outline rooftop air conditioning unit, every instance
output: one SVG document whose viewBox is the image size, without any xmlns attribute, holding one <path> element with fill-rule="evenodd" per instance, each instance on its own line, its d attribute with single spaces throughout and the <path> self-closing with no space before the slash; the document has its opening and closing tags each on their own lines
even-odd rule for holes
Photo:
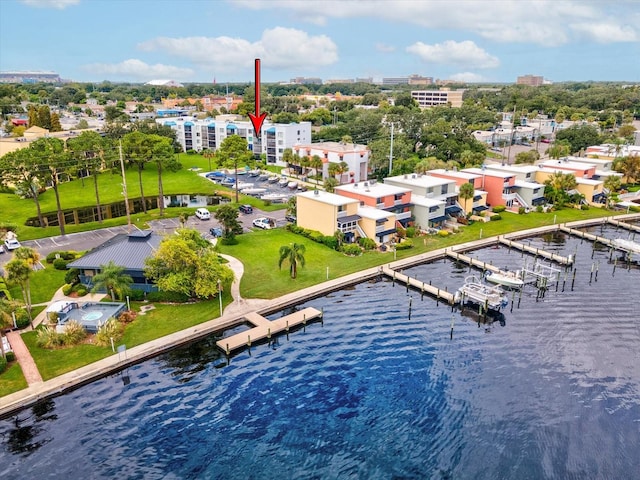
<svg viewBox="0 0 640 480">
<path fill-rule="evenodd" d="M 319 194 L 319 190 L 315 189 L 317 190 L 314 190 L 314 195 L 318 196 Z"/>
<path fill-rule="evenodd" d="M 367 187 L 369 186 L 369 182 L 364 182 L 364 186 Z"/>
</svg>

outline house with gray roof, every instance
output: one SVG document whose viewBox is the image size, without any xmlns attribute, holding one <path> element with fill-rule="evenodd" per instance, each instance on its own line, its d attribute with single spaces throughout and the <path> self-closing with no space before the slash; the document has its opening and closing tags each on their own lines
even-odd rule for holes
<svg viewBox="0 0 640 480">
<path fill-rule="evenodd" d="M 157 287 L 144 276 L 145 259 L 153 255 L 163 237 L 149 230 L 132 232 L 128 234 L 118 234 L 90 251 L 82 257 L 68 264 L 67 268 L 77 268 L 80 272 L 80 281 L 89 288 L 93 288 L 93 277 L 101 271 L 103 266 L 111 262 L 124 268 L 124 273 L 130 276 L 133 281 L 131 288 L 141 290 L 146 292 L 157 291 Z"/>
</svg>

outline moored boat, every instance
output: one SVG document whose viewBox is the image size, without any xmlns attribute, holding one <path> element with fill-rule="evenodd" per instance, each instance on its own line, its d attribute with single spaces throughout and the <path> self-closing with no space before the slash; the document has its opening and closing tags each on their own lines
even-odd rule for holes
<svg viewBox="0 0 640 480">
<path fill-rule="evenodd" d="M 524 284 L 521 273 L 520 271 L 503 271 L 497 272 L 487 271 L 485 275 L 485 279 L 489 282 L 500 285 L 510 288 L 521 288 Z"/>
<path fill-rule="evenodd" d="M 504 307 L 508 304 L 508 299 L 501 287 L 487 285 L 483 283 L 475 276 L 469 276 L 465 278 L 465 283 L 458 289 L 454 295 L 454 303 L 461 303 L 470 302 L 482 305 L 487 309 L 491 308 L 497 310 Z"/>
</svg>

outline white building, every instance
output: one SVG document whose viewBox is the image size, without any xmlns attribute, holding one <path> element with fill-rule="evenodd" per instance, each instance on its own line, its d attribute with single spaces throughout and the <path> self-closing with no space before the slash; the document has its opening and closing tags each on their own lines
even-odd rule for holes
<svg viewBox="0 0 640 480">
<path fill-rule="evenodd" d="M 310 158 L 316 155 L 320 157 L 323 163 L 322 174 L 325 179 L 329 177 L 328 168 L 329 164 L 345 162 L 348 167 L 348 171 L 343 174 L 339 180 L 340 184 L 358 182 L 367 180 L 368 176 L 368 164 L 370 152 L 367 146 L 358 144 L 335 142 L 301 143 L 293 147 L 293 153 L 302 157 L 306 156 Z"/>
<path fill-rule="evenodd" d="M 296 145 L 309 143 L 311 139 L 311 122 L 305 122 L 290 124 L 274 124 L 265 121 L 261 130 L 261 137 L 254 137 L 254 130 L 251 121 L 237 120 L 236 116 L 227 115 L 214 118 L 198 119 L 191 117 L 180 117 L 160 118 L 156 119 L 157 123 L 171 127 L 176 133 L 176 138 L 182 147 L 184 151 L 192 150 L 198 152 L 205 150 L 215 151 L 219 148 L 226 137 L 233 135 L 239 135 L 247 141 L 249 148 L 257 157 L 264 153 L 268 164 L 286 166 L 282 159 L 283 151 L 287 148 L 292 148 Z"/>
</svg>

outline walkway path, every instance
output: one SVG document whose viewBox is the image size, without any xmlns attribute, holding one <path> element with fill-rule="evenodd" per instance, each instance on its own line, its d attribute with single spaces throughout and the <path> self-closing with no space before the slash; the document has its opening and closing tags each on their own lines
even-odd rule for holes
<svg viewBox="0 0 640 480">
<path fill-rule="evenodd" d="M 33 359 L 22 338 L 20 333 L 16 331 L 7 332 L 7 337 L 18 362 L 22 370 L 28 385 L 30 386 L 37 383 L 42 383 L 43 380 Z"/>
</svg>

